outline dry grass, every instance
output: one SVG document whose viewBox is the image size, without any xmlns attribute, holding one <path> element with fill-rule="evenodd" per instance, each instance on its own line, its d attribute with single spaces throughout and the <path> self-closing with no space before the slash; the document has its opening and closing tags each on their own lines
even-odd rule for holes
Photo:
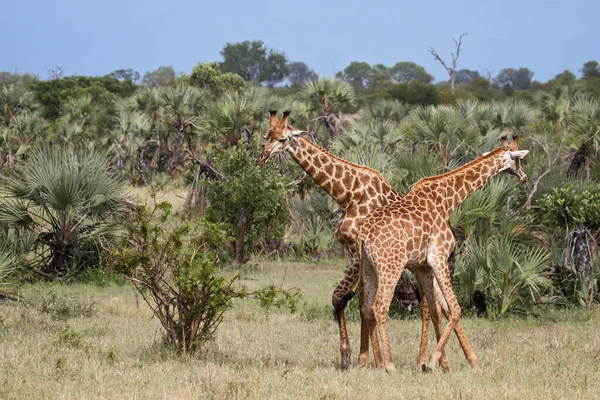
<svg viewBox="0 0 600 400">
<path fill-rule="evenodd" d="M 293 315 L 275 310 L 267 313 L 250 301 L 241 302 L 227 315 L 214 340 L 200 356 L 180 357 L 161 347 L 158 326 L 143 303 L 137 308 L 131 287 L 100 287 L 84 285 L 62 287 L 38 286 L 25 288 L 24 294 L 35 300 L 32 306 L 0 304 L 0 398 L 5 399 L 179 399 L 202 398 L 228 399 L 249 398 L 297 399 L 476 398 L 532 398 L 597 398 L 600 391 L 600 358 L 600 309 L 549 312 L 539 319 L 505 319 L 497 321 L 466 319 L 464 325 L 480 360 L 481 371 L 469 370 L 455 338 L 449 343 L 449 357 L 454 371 L 446 375 L 439 370 L 426 376 L 414 370 L 420 326 L 419 320 L 393 320 L 390 328 L 397 372 L 391 375 L 370 367 L 353 369 L 345 373 L 336 370 L 339 355 L 337 327 L 330 315 L 330 297 L 334 283 L 342 277 L 342 266 L 329 264 L 265 263 L 247 271 L 250 285 L 269 282 L 280 283 L 285 274 L 285 286 L 301 286 L 306 303 L 301 312 Z M 45 298 L 47 310 L 67 299 L 79 312 L 61 319 L 61 314 L 41 311 L 41 297 Z M 354 320 L 350 325 L 352 343 L 356 357 L 360 325 Z M 94 302 L 93 312 L 83 312 Z"/>
</svg>

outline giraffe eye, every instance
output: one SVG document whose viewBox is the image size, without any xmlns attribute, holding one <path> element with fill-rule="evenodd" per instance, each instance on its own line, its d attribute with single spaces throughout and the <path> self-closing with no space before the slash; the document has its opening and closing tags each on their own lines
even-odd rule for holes
<svg viewBox="0 0 600 400">
<path fill-rule="evenodd" d="M 281 138 L 277 141 L 282 142 L 284 142 L 288 139 L 284 137 Z"/>
</svg>

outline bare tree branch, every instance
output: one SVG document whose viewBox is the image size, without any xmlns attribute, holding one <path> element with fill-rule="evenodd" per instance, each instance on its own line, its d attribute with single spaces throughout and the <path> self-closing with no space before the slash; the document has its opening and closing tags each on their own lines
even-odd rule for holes
<svg viewBox="0 0 600 400">
<path fill-rule="evenodd" d="M 454 84 L 456 75 L 457 65 L 457 61 L 460 55 L 462 45 L 462 41 L 463 37 L 469 34 L 465 32 L 460 35 L 458 40 L 452 38 L 455 44 L 456 48 L 456 53 L 451 53 L 452 59 L 452 68 L 448 67 L 446 63 L 436 50 L 431 47 L 430 46 L 429 50 L 432 55 L 446 70 L 449 76 L 453 96 L 455 92 Z"/>
<path fill-rule="evenodd" d="M 199 167 L 200 173 L 208 178 L 208 179 L 222 181 L 226 180 L 226 177 L 214 168 L 210 163 L 204 162 L 200 160 L 191 152 L 187 148 L 185 150 L 189 155 L 196 163 Z"/>
</svg>

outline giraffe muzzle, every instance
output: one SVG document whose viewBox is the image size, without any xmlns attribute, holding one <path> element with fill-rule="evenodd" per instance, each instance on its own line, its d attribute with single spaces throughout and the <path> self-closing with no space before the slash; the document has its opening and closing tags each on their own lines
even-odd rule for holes
<svg viewBox="0 0 600 400">
<path fill-rule="evenodd" d="M 259 164 L 264 164 L 268 161 L 270 154 L 270 152 L 265 151 L 261 153 L 259 159 Z"/>
</svg>

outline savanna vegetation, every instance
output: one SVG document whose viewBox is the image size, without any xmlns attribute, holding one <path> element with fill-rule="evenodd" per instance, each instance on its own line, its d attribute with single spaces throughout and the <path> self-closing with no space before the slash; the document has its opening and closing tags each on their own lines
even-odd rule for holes
<svg viewBox="0 0 600 400">
<path fill-rule="evenodd" d="M 317 143 L 338 157 L 379 170 L 399 193 L 406 193 L 418 179 L 449 171 L 498 146 L 503 135 L 518 135 L 521 148 L 530 150 L 525 167 L 530 182 L 525 186 L 508 176 L 497 177 L 459 206 L 450 221 L 457 239 L 453 284 L 467 318 L 464 325 L 483 364 L 481 374 L 466 371 L 454 346 L 449 357 L 462 379 L 439 375 L 424 377 L 412 372 L 412 357 L 399 362 L 407 367 L 395 396 L 408 396 L 410 381 L 473 397 L 513 393 L 503 383 L 506 378 L 532 388 L 539 396 L 577 391 L 584 397 L 595 391 L 600 343 L 592 339 L 600 317 L 597 311 L 600 270 L 596 245 L 600 232 L 600 66 L 595 60 L 583 64 L 579 76 L 565 70 L 547 82 L 538 82 L 527 68 L 504 68 L 494 77 L 454 66 L 448 69 L 449 81 L 434 82 L 434 76 L 414 62 L 402 61 L 390 66 L 353 62 L 333 77 L 320 77 L 303 62 L 288 60 L 284 54 L 257 41 L 225 44 L 221 62 L 198 63 L 190 72 L 178 73 L 169 65 L 144 73 L 122 68 L 102 77 L 65 76 L 58 70 L 45 80 L 31 74 L 0 72 L 0 335 L 1 397 L 96 397 L 100 396 L 185 397 L 201 392 L 219 397 L 276 397 L 284 389 L 311 397 L 381 397 L 384 376 L 373 371 L 357 371 L 345 376 L 335 374 L 337 335 L 329 312 L 330 296 L 348 263 L 321 259 L 342 254 L 332 234 L 340 214 L 336 204 L 287 156 L 263 166 L 257 163 L 269 124 L 269 110 L 291 110 L 291 124 L 305 130 Z M 401 300 L 393 315 L 408 322 L 395 322 L 397 354 L 416 354 L 418 329 L 414 311 L 403 310 Z M 359 341 L 356 299 L 351 302 L 353 343 Z M 35 392 L 35 380 L 49 382 L 45 392 Z M 264 386 L 252 385 L 267 370 Z M 105 388 L 103 379 L 121 383 Z M 157 378 L 164 389 L 150 388 Z"/>
</svg>

